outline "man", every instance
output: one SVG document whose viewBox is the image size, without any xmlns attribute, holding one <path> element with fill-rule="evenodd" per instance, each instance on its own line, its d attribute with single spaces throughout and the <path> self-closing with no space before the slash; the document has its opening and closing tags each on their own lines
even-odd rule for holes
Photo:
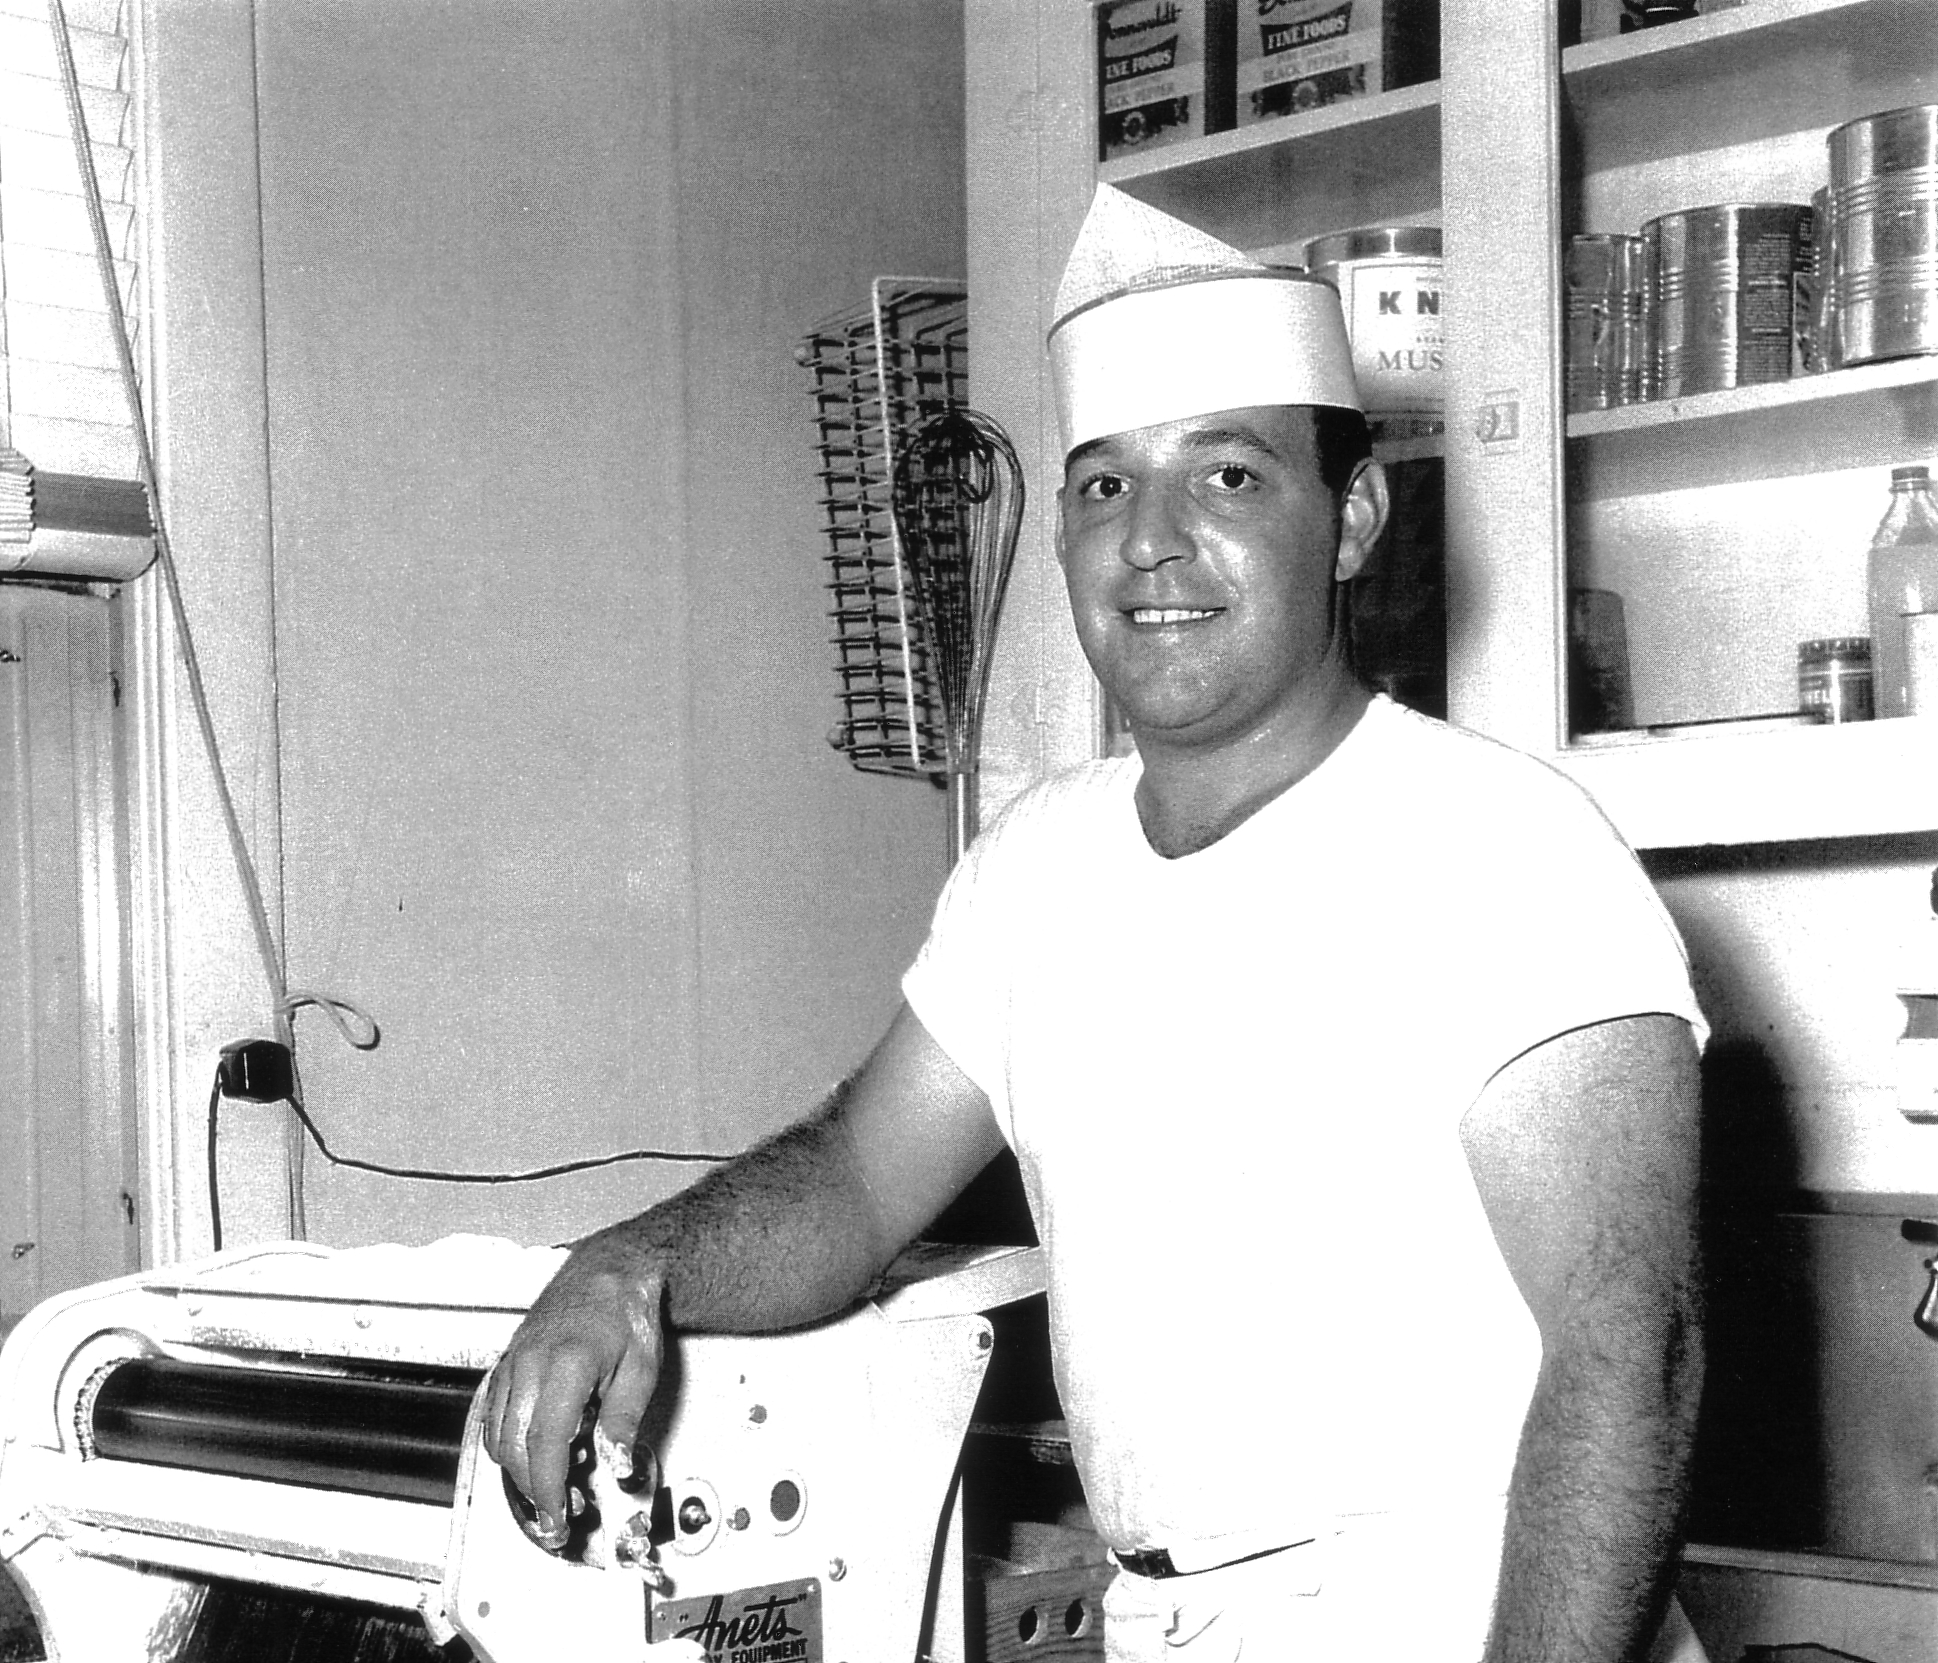
<svg viewBox="0 0 1938 1663">
<path fill-rule="evenodd" d="M 614 1442 L 630 1444 L 672 1327 L 751 1331 L 801 1322 L 849 1304 L 1006 1141 L 1017 1151 L 1047 1259 L 1056 1376 L 1092 1514 L 1122 1567 L 1105 1601 L 1108 1653 L 1118 1659 L 1627 1659 L 1644 1653 L 1666 1607 L 1700 1368 L 1694 1220 L 1697 1011 L 1676 934 L 1633 858 L 1579 791 L 1545 766 L 1372 697 L 1351 674 L 1341 597 L 1382 531 L 1386 485 L 1368 455 L 1336 294 L 1303 274 L 1273 269 L 1103 186 L 1067 269 L 1050 344 L 1067 449 L 1059 550 L 1079 639 L 1140 752 L 1051 779 L 1012 804 L 953 873 L 888 1036 L 821 1112 L 674 1200 L 582 1243 L 532 1310 L 494 1377 L 487 1430 L 495 1454 L 560 1532 L 566 1447 L 592 1397 Z"/>
</svg>

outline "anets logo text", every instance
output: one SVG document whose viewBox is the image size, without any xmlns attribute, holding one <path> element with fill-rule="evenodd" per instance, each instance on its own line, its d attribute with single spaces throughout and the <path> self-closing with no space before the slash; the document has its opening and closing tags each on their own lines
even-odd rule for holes
<svg viewBox="0 0 1938 1663">
<path fill-rule="evenodd" d="M 713 1596 L 703 1619 L 676 1630 L 676 1637 L 696 1641 L 716 1663 L 786 1663 L 810 1658 L 808 1633 L 790 1624 L 788 1610 L 810 1596 L 801 1594 L 790 1596 L 771 1595 L 746 1602 L 736 1616 L 726 1617 L 723 1596 Z"/>
</svg>

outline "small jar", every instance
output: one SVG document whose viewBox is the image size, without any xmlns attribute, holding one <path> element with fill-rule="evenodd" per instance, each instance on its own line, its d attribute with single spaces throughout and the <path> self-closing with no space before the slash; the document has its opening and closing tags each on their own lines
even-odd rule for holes
<svg viewBox="0 0 1938 1663">
<path fill-rule="evenodd" d="M 1868 637 L 1840 637 L 1802 642 L 1798 649 L 1799 706 L 1802 713 L 1823 724 L 1871 720 L 1874 714 L 1871 642 Z"/>
</svg>

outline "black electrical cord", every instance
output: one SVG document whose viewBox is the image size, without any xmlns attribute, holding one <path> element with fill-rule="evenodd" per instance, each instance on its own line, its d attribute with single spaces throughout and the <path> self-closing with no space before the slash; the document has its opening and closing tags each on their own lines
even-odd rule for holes
<svg viewBox="0 0 1938 1663">
<path fill-rule="evenodd" d="M 212 1090 L 207 1117 L 207 1175 L 213 1251 L 219 1252 L 222 1247 L 222 1231 L 219 1190 L 218 1145 L 218 1117 L 222 1091 L 222 1073 L 218 1065 Z"/>
<path fill-rule="evenodd" d="M 639 1161 L 720 1165 L 737 1158 L 733 1155 L 693 1151 L 676 1151 L 646 1148 L 581 1158 L 549 1166 L 517 1172 L 470 1173 L 396 1166 L 340 1155 L 331 1150 L 300 1101 L 293 1097 L 284 1099 L 320 1153 L 334 1166 L 395 1178 L 459 1184 L 494 1185 L 544 1180 L 613 1165 Z M 222 1244 L 218 1157 L 220 1103 L 224 1097 L 222 1068 L 218 1065 L 209 1105 L 207 1121 L 208 1188 L 213 1250 L 220 1251 Z"/>
</svg>

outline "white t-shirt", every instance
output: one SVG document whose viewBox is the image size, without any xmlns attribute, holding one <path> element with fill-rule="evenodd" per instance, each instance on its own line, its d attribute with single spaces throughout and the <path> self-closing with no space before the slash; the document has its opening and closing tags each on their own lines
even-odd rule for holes
<svg viewBox="0 0 1938 1663">
<path fill-rule="evenodd" d="M 1344 1515 L 1468 1503 L 1504 1493 L 1540 1356 L 1537 1330 L 1497 1250 L 1458 1138 L 1459 1121 L 1494 1073 L 1551 1036 L 1609 1018 L 1668 1011 L 1704 1030 L 1677 933 L 1636 860 L 1588 797 L 1547 765 L 1378 699 L 1322 766 L 1209 848 L 1169 861 L 1148 847 L 1135 810 L 1136 758 L 1088 764 L 1044 783 L 1013 803 L 957 866 L 903 991 L 932 1037 L 987 1094 L 1020 1165 L 1046 1255 L 1056 1378 L 1093 1517 L 1109 1543 L 1229 1557 L 1319 1533 Z"/>
</svg>

